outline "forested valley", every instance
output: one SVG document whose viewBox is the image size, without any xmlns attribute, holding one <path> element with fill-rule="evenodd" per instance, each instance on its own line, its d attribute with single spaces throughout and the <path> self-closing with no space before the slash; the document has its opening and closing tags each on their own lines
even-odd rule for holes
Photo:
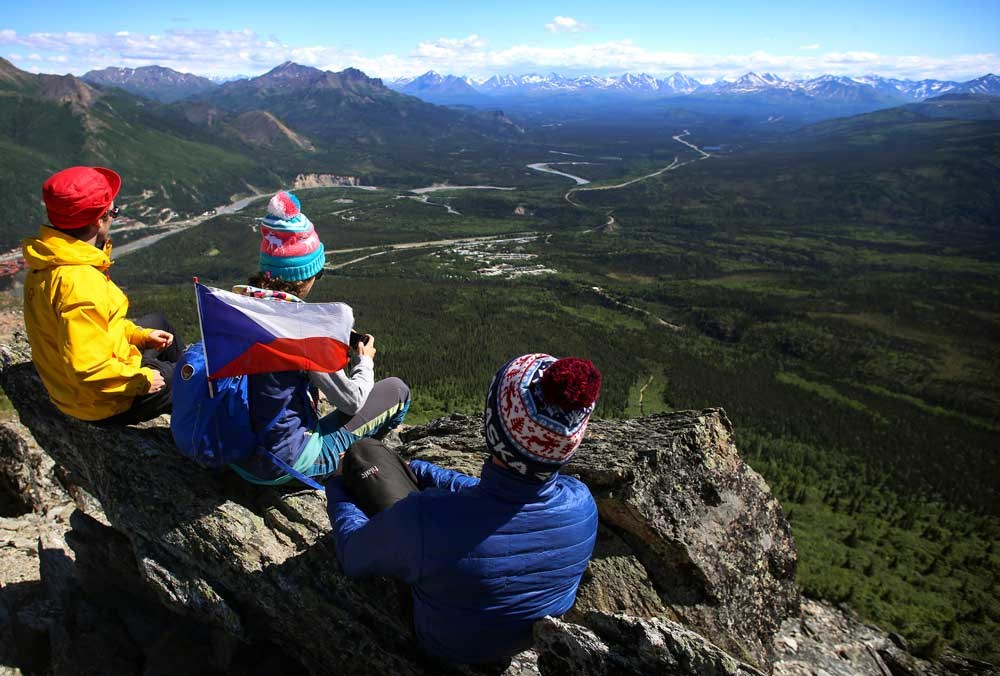
<svg viewBox="0 0 1000 676">
<path fill-rule="evenodd" d="M 1000 457 L 1000 363 L 1000 122 L 918 118 L 888 111 L 781 133 L 761 133 L 714 120 L 614 136 L 614 125 L 539 131 L 535 147 L 579 155 L 588 163 L 561 168 L 594 181 L 572 192 L 573 181 L 532 171 L 520 151 L 498 159 L 501 190 L 313 189 L 298 193 L 328 250 L 328 271 L 309 300 L 351 303 L 359 329 L 377 337 L 377 375 L 404 377 L 415 393 L 410 419 L 416 423 L 453 412 L 477 412 L 494 369 L 512 356 L 532 350 L 591 358 L 605 375 L 597 416 L 630 417 L 686 408 L 723 407 L 733 421 L 741 454 L 765 477 L 786 508 L 800 551 L 799 582 L 806 595 L 847 603 L 867 618 L 904 635 L 926 656 L 947 646 L 995 662 L 1000 624 Z M 128 292 L 136 314 L 160 309 L 172 317 L 188 341 L 198 339 L 192 279 L 223 288 L 245 281 L 257 262 L 259 204 L 202 224 L 118 260 L 111 274 Z M 441 243 L 394 249 L 390 245 L 493 236 L 497 242 Z M 683 166 L 621 188 L 597 189 L 656 172 L 676 161 Z M 687 128 L 700 153 L 671 139 Z"/>
</svg>

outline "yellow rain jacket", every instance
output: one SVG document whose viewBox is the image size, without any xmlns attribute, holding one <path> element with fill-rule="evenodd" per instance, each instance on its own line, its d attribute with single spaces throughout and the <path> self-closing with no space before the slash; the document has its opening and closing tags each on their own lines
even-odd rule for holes
<svg viewBox="0 0 1000 676">
<path fill-rule="evenodd" d="M 24 319 L 35 365 L 53 402 L 66 414 L 82 420 L 100 420 L 127 410 L 136 396 L 147 392 L 156 372 L 141 366 L 141 346 L 151 329 L 143 329 L 126 318 L 128 299 L 118 286 L 111 281 L 106 272 L 110 265 L 110 241 L 102 250 L 43 224 L 38 238 L 25 238 L 22 243 L 24 257 L 29 268 L 24 287 Z"/>
</svg>

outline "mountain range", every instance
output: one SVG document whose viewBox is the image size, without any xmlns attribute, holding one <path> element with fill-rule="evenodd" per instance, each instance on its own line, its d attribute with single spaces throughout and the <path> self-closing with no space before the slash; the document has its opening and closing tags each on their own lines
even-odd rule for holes
<svg viewBox="0 0 1000 676">
<path fill-rule="evenodd" d="M 336 73 L 287 62 L 258 77 L 227 82 L 176 104 L 193 122 L 192 109 L 200 118 L 206 105 L 217 111 L 216 119 L 258 111 L 267 111 L 293 130 L 319 142 L 328 149 L 353 154 L 363 145 L 367 161 L 400 148 L 417 146 L 440 149 L 510 132 L 512 128 L 499 122 L 489 115 L 463 112 L 437 106 L 389 89 L 378 79 L 369 77 L 353 67 Z"/>
<path fill-rule="evenodd" d="M 983 94 L 1000 96 L 1000 77 L 992 74 L 964 82 L 933 80 L 911 81 L 870 75 L 856 78 L 828 75 L 802 80 L 787 80 L 769 73 L 759 74 L 750 72 L 735 80 L 704 84 L 679 72 L 661 79 L 647 74 L 625 74 L 617 76 L 593 76 L 565 77 L 555 74 L 497 75 L 481 80 L 439 74 L 432 71 L 415 78 L 403 78 L 388 82 L 391 88 L 438 104 L 493 105 L 519 99 L 539 100 L 554 96 L 641 98 L 665 98 L 669 97 L 773 99 L 812 101 L 831 103 L 868 103 L 888 106 L 919 101 L 944 94 Z"/>
<path fill-rule="evenodd" d="M 627 73 L 615 76 L 588 76 L 566 77 L 555 74 L 494 75 L 488 78 L 474 78 L 440 74 L 430 71 L 419 76 L 395 79 L 386 83 L 387 88 L 436 104 L 492 108 L 521 100 L 541 101 L 551 97 L 632 98 L 657 99 L 681 97 L 816 102 L 836 104 L 867 104 L 885 107 L 920 101 L 945 94 L 980 94 L 1000 96 L 1000 76 L 990 74 L 964 82 L 928 79 L 918 81 L 869 75 L 857 77 L 827 75 L 806 79 L 791 80 L 769 73 L 748 73 L 733 81 L 723 80 L 708 84 L 678 72 L 665 77 Z M 167 103 L 189 98 L 214 98 L 259 87 L 261 77 L 331 87 L 331 79 L 316 74 L 327 72 L 288 62 L 261 76 L 220 83 L 160 66 L 133 68 L 108 68 L 88 72 L 79 79 L 103 87 L 117 87 L 138 95 Z M 347 80 L 357 83 L 375 80 L 350 67 L 344 71 Z"/>
<path fill-rule="evenodd" d="M 430 71 L 416 78 L 402 78 L 389 82 L 389 87 L 408 94 L 453 91 L 459 94 L 475 93 L 495 97 L 528 95 L 540 93 L 613 92 L 628 94 L 683 95 L 689 94 L 706 95 L 755 94 L 780 91 L 799 92 L 819 98 L 843 97 L 845 91 L 865 92 L 878 97 L 893 98 L 906 103 L 944 94 L 986 94 L 1000 97 L 1000 77 L 991 74 L 965 82 L 938 80 L 903 80 L 872 75 L 857 78 L 829 75 L 803 80 L 786 80 L 770 73 L 759 74 L 751 72 L 734 81 L 722 80 L 706 85 L 680 72 L 661 79 L 644 73 L 601 77 L 591 75 L 579 77 L 563 77 L 556 74 L 498 75 L 482 80 L 440 74 Z"/>
<path fill-rule="evenodd" d="M 93 70 L 84 74 L 81 79 L 90 84 L 120 88 L 135 94 L 167 103 L 179 100 L 204 92 L 217 86 L 212 80 L 192 74 L 182 73 L 169 68 L 158 66 L 147 66 L 138 68 L 110 67 L 100 70 Z"/>
</svg>

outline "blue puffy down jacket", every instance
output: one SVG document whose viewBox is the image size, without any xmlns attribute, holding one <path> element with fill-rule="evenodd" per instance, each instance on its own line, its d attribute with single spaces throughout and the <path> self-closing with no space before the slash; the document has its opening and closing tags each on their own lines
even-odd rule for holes
<svg viewBox="0 0 1000 676">
<path fill-rule="evenodd" d="M 414 604 L 414 624 L 420 645 L 428 654 L 459 662 L 490 662 L 506 658 L 530 646 L 532 623 L 546 615 L 559 616 L 571 608 L 595 543 L 598 519 L 594 499 L 583 482 L 557 474 L 544 484 L 528 481 L 487 462 L 479 479 L 417 460 L 410 463 L 422 489 L 369 520 L 351 501 L 340 477 L 327 483 L 328 507 L 341 565 L 348 576 L 382 575 L 401 579 L 411 585 Z"/>
</svg>

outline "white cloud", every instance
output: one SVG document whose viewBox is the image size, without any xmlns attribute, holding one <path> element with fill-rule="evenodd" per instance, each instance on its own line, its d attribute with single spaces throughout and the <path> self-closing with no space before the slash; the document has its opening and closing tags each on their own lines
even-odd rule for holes
<svg viewBox="0 0 1000 676">
<path fill-rule="evenodd" d="M 828 63 L 837 64 L 865 64 L 874 62 L 878 62 L 881 58 L 879 54 L 873 52 L 856 51 L 852 52 L 845 52 L 841 53 L 833 52 L 825 54 L 824 58 Z"/>
<path fill-rule="evenodd" d="M 559 16 L 555 16 L 552 22 L 545 25 L 546 30 L 551 33 L 570 32 L 574 33 L 589 30 L 588 26 L 571 17 Z"/>
<path fill-rule="evenodd" d="M 228 75 L 262 72 L 285 60 L 296 60 L 296 51 L 286 46 L 262 39 L 250 30 L 230 31 L 175 29 L 160 35 L 121 32 L 115 33 L 41 33 L 19 34 L 11 30 L 0 31 L 0 45 L 10 45 L 34 51 L 35 55 L 45 54 L 48 61 L 57 56 L 69 63 L 71 71 L 80 74 L 90 69 L 111 66 L 135 67 L 156 64 L 167 66 L 181 71 L 217 75 Z M 329 47 L 312 48 L 324 52 L 324 57 L 312 59 L 321 62 L 329 61 L 329 55 L 338 51 Z M 308 57 L 309 51 L 304 51 L 301 56 Z"/>
<path fill-rule="evenodd" d="M 0 47 L 6 47 L 14 64 L 26 67 L 34 63 L 60 63 L 60 69 L 80 74 L 90 69 L 118 66 L 164 65 L 180 71 L 218 77 L 259 74 L 287 60 L 336 72 L 352 65 L 370 75 L 387 79 L 418 75 L 429 70 L 452 74 L 484 77 L 499 73 L 557 72 L 565 75 L 634 73 L 669 74 L 678 71 L 703 81 L 737 77 L 749 71 L 771 72 L 786 78 L 812 77 L 824 74 L 845 75 L 875 74 L 911 79 L 931 78 L 965 80 L 991 72 L 1000 72 L 1000 57 L 994 53 L 931 57 L 917 55 L 891 56 L 869 51 L 827 52 L 811 49 L 783 55 L 762 51 L 740 54 L 703 54 L 647 48 L 630 40 L 587 42 L 564 47 L 545 47 L 522 44 L 493 49 L 479 34 L 420 42 L 411 48 L 401 47 L 398 52 L 372 55 L 331 45 L 291 46 L 277 36 L 261 36 L 250 30 L 225 31 L 178 28 L 156 35 L 133 33 L 20 33 L 7 29 L 0 30 Z"/>
<path fill-rule="evenodd" d="M 821 45 L 818 43 L 813 43 L 811 44 L 803 45 L 799 47 L 800 50 L 804 50 L 811 51 L 817 50 L 821 48 Z"/>
<path fill-rule="evenodd" d="M 486 46 L 486 41 L 477 35 L 473 34 L 463 39 L 454 39 L 442 38 L 432 42 L 421 42 L 413 52 L 413 56 L 437 59 L 459 57 L 464 54 L 483 50 Z"/>
</svg>

